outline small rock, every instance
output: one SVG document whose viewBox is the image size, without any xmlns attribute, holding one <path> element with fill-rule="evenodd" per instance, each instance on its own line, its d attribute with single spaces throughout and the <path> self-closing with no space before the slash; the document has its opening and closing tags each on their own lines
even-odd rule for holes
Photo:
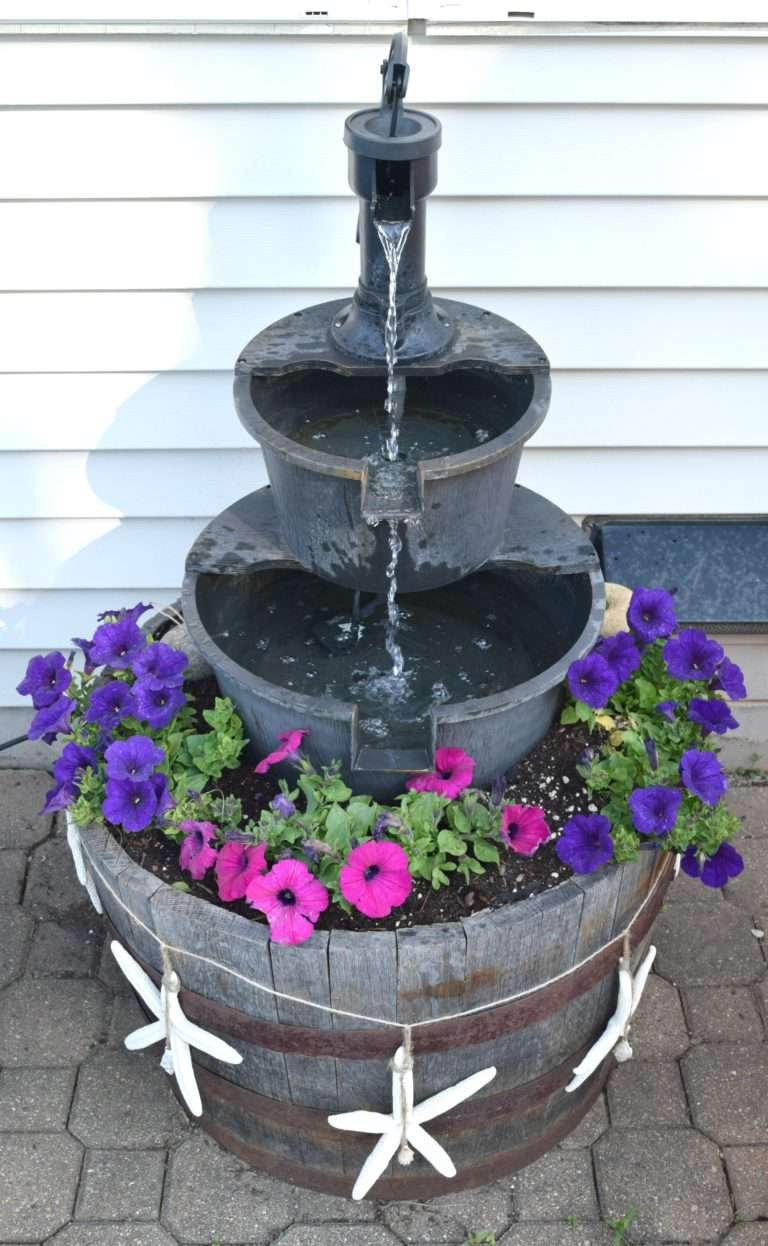
<svg viewBox="0 0 768 1246">
<path fill-rule="evenodd" d="M 609 582 L 605 584 L 606 596 L 606 608 L 601 630 L 601 636 L 611 636 L 627 629 L 627 612 L 631 599 L 632 591 L 625 586 L 615 583 Z"/>
<path fill-rule="evenodd" d="M 765 936 L 765 930 L 758 928 L 751 928 L 751 934 L 757 939 L 763 939 Z"/>
<path fill-rule="evenodd" d="M 185 624 L 179 624 L 166 631 L 161 640 L 170 647 L 185 654 L 188 659 L 188 665 L 184 673 L 185 679 L 190 682 L 196 682 L 208 677 L 213 673 L 212 668 L 199 652 L 193 641 Z"/>
</svg>

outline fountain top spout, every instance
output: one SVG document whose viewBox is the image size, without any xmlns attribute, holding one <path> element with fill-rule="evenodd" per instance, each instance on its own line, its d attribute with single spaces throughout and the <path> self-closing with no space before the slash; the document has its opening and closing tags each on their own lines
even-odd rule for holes
<svg viewBox="0 0 768 1246">
<path fill-rule="evenodd" d="M 379 112 L 383 115 L 389 114 L 388 134 L 391 138 L 396 136 L 402 101 L 406 95 L 410 69 L 407 62 L 407 37 L 400 32 L 393 38 L 387 60 L 383 61 L 381 66 L 382 82 L 382 98 Z"/>
<path fill-rule="evenodd" d="M 344 139 L 354 156 L 375 161 L 428 161 L 441 145 L 441 126 L 439 121 L 429 113 L 405 108 L 403 104 L 409 81 L 410 69 L 407 59 L 407 38 L 403 33 L 392 38 L 388 58 L 381 63 L 382 92 L 380 105 L 353 113 L 346 119 Z M 422 188 L 421 193 L 430 193 Z"/>
</svg>

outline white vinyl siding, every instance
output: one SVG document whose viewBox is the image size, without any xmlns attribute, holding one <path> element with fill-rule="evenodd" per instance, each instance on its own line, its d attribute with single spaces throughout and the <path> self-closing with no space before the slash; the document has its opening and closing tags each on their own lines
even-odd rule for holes
<svg viewBox="0 0 768 1246">
<path fill-rule="evenodd" d="M 88 632 L 98 609 L 138 599 L 168 601 L 178 590 L 186 551 L 209 516 L 265 480 L 261 453 L 241 429 L 231 402 L 232 366 L 243 344 L 270 321 L 301 306 L 350 293 L 356 281 L 355 203 L 347 185 L 342 129 L 346 113 L 373 101 L 389 35 L 346 34 L 0 35 L 0 705 L 20 704 L 12 691 L 30 654 Z M 524 454 L 520 478 L 575 514 L 758 513 L 768 511 L 768 166 L 768 84 L 765 37 L 731 29 L 637 34 L 526 31 L 522 37 L 461 33 L 411 39 L 409 104 L 436 110 L 444 125 L 438 185 L 428 207 L 428 276 L 436 293 L 486 305 L 523 325 L 545 348 L 554 366 L 551 414 Z M 761 638 L 740 641 L 755 675 L 756 703 L 765 699 Z M 56 5 L 25 6 L 20 20 L 50 20 Z"/>
</svg>

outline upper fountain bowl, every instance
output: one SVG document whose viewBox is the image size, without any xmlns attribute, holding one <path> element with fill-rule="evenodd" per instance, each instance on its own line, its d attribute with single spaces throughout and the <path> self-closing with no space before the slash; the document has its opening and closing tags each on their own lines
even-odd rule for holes
<svg viewBox="0 0 768 1246">
<path fill-rule="evenodd" d="M 344 313 L 344 301 L 322 304 L 288 316 L 256 336 L 237 361 L 234 400 L 242 423 L 261 444 L 284 539 L 295 558 L 308 570 L 338 584 L 375 592 L 384 591 L 390 552 L 386 520 L 400 522 L 403 550 L 398 567 L 398 587 L 406 593 L 448 585 L 482 566 L 497 549 L 504 534 L 523 445 L 537 429 L 546 414 L 550 391 L 548 360 L 536 342 L 511 322 L 476 307 L 441 299 L 436 310 L 457 327 L 450 347 L 439 356 L 397 367 L 406 389 L 400 460 L 389 464 L 379 450 L 384 424 L 385 371 L 380 360 L 352 360 L 333 342 L 327 326 Z"/>
</svg>

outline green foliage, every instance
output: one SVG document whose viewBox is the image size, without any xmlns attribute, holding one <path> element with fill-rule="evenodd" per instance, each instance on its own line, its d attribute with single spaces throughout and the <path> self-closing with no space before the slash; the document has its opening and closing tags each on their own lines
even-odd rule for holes
<svg viewBox="0 0 768 1246">
<path fill-rule="evenodd" d="M 608 1221 L 608 1226 L 612 1232 L 612 1237 L 611 1246 L 625 1246 L 626 1238 L 625 1236 L 628 1231 L 637 1217 L 637 1208 L 633 1205 L 630 1206 L 624 1215 L 613 1220 Z"/>
<path fill-rule="evenodd" d="M 172 793 L 177 800 L 188 790 L 201 791 L 211 781 L 219 780 L 226 769 L 235 769 L 239 764 L 241 754 L 246 744 L 242 724 L 230 699 L 216 697 L 213 710 L 203 710 L 202 717 L 211 729 L 200 734 L 183 728 L 171 733 L 168 740 L 169 759 L 173 765 L 170 776 Z"/>
<path fill-rule="evenodd" d="M 496 1236 L 492 1231 L 486 1230 L 475 1230 L 470 1232 L 465 1246 L 496 1246 Z"/>
</svg>

